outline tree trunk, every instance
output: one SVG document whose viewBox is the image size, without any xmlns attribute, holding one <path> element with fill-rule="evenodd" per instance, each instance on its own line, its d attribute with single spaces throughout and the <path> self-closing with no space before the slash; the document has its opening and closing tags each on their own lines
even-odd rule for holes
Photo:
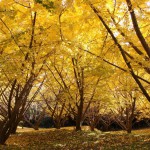
<svg viewBox="0 0 150 150">
<path fill-rule="evenodd" d="M 10 119 L 6 121 L 3 125 L 1 130 L 0 131 L 0 144 L 3 144 L 1 145 L 5 144 L 6 141 L 11 133 L 13 124 L 13 119 Z"/>
<path fill-rule="evenodd" d="M 128 128 L 127 131 L 127 133 L 131 133 L 132 129 L 130 128 Z"/>
<path fill-rule="evenodd" d="M 39 130 L 39 126 L 38 125 L 34 125 L 36 126 L 33 126 L 34 130 Z"/>
<path fill-rule="evenodd" d="M 57 124 L 56 127 L 56 129 L 60 129 L 61 128 L 60 124 Z"/>
<path fill-rule="evenodd" d="M 132 129 L 132 124 L 129 124 L 127 128 L 127 133 L 131 133 Z"/>
<path fill-rule="evenodd" d="M 127 127 L 127 133 L 131 133 L 132 129 L 132 119 L 130 120 L 128 120 Z"/>
<path fill-rule="evenodd" d="M 80 117 L 77 117 L 76 122 L 76 131 L 80 131 L 81 129 L 80 123 L 81 121 L 80 122 Z"/>
<path fill-rule="evenodd" d="M 13 125 L 11 130 L 11 134 L 16 134 L 16 130 L 17 130 L 18 123 L 14 123 L 14 125 Z"/>
<path fill-rule="evenodd" d="M 10 118 L 6 118 L 4 122 L 1 127 L 0 132 L 0 144 L 5 144 L 6 141 L 10 135 L 11 134 L 17 133 L 16 132 L 16 131 L 18 124 L 20 120 L 19 121 L 18 115 L 17 108 L 12 114 Z"/>
<path fill-rule="evenodd" d="M 94 126 L 91 125 L 90 128 L 91 131 L 94 131 Z"/>
<path fill-rule="evenodd" d="M 54 121 L 56 129 L 60 129 L 61 127 L 61 120 L 60 122 L 59 118 L 55 118 L 57 119 Z"/>
<path fill-rule="evenodd" d="M 80 106 L 78 106 L 78 112 L 76 118 L 76 131 L 82 130 L 81 129 L 81 123 L 82 119 L 83 105 L 83 101 L 80 101 Z"/>
</svg>

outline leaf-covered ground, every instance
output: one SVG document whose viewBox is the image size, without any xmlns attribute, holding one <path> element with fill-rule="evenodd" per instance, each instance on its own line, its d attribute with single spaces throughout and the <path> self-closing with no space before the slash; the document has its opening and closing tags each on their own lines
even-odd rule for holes
<svg viewBox="0 0 150 150">
<path fill-rule="evenodd" d="M 136 130 L 131 133 L 133 134 L 126 134 L 126 132 L 122 131 L 106 132 L 102 132 L 97 130 L 93 132 L 87 130 L 87 127 L 84 127 L 83 131 L 75 132 L 72 127 L 68 128 L 63 128 L 59 130 L 53 129 L 40 129 L 39 131 L 35 131 L 32 129 L 20 129 L 18 130 L 16 135 L 12 135 L 8 140 L 6 144 L 8 145 L 4 146 L 0 146 L 0 150 L 149 150 L 150 148 L 150 129 Z"/>
</svg>

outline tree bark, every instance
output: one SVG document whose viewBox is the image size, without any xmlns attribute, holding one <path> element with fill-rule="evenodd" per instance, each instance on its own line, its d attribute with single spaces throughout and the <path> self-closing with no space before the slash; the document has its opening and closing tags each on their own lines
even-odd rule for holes
<svg viewBox="0 0 150 150">
<path fill-rule="evenodd" d="M 150 59 L 150 49 L 144 37 L 143 36 L 142 32 L 140 30 L 137 20 L 134 10 L 134 8 L 132 6 L 131 0 L 126 0 L 127 6 L 128 6 L 128 10 L 129 10 L 132 21 L 133 26 L 135 31 L 138 38 L 141 43 L 141 44 L 149 57 Z"/>
</svg>

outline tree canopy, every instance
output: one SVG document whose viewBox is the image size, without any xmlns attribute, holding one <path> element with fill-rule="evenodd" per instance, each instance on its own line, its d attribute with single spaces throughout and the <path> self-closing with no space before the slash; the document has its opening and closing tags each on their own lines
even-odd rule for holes
<svg viewBox="0 0 150 150">
<path fill-rule="evenodd" d="M 129 0 L 1 0 L 0 3 L 0 100 L 1 106 L 0 119 L 2 119 L 0 135 L 4 134 L 4 128 L 8 128 L 9 120 L 11 125 L 13 120 L 16 120 L 16 125 L 10 126 L 10 133 L 21 119 L 28 106 L 33 99 L 42 100 L 52 105 L 51 110 L 54 110 L 54 105 L 50 103 L 53 99 L 58 104 L 65 109 L 64 113 L 68 111 L 72 113 L 76 119 L 77 126 L 77 130 L 80 129 L 81 122 L 85 119 L 86 113 L 91 106 L 98 103 L 103 103 L 112 109 L 120 111 L 115 107 L 119 102 L 119 107 L 130 107 L 132 122 L 133 116 L 133 110 L 142 109 L 145 105 L 149 105 L 150 99 L 150 49 L 149 45 L 150 39 L 150 26 L 149 22 L 150 14 L 150 4 L 149 0 L 141 0 L 137 1 Z M 4 143 L 5 139 L 0 138 L 0 143 Z M 6 140 L 9 134 L 5 132 Z M 142 101 L 142 107 L 140 102 L 138 101 Z"/>
</svg>

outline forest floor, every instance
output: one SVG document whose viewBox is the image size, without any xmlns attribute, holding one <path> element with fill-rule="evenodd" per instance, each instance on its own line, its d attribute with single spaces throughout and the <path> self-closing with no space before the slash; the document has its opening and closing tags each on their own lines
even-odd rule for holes
<svg viewBox="0 0 150 150">
<path fill-rule="evenodd" d="M 83 127 L 83 131 L 74 132 L 74 127 L 66 127 L 68 128 L 56 129 L 53 128 L 49 129 L 41 129 L 37 131 L 27 128 L 21 129 L 21 128 L 17 130 L 17 134 L 13 135 L 11 135 L 7 141 L 5 146 L 0 146 L 0 150 L 150 150 L 150 129 L 133 130 L 131 134 L 128 134 L 124 131 L 120 131 L 102 132 L 98 130 L 91 132 L 88 127 Z"/>
</svg>

